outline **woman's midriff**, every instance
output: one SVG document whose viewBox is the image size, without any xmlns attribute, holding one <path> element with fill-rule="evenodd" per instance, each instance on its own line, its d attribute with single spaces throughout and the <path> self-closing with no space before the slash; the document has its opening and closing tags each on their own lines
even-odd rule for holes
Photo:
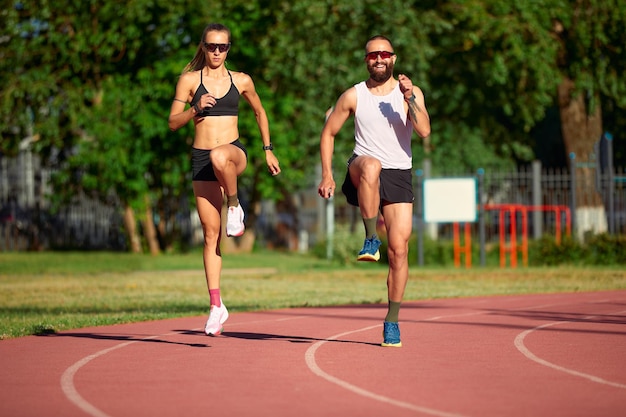
<svg viewBox="0 0 626 417">
<path fill-rule="evenodd" d="M 207 117 L 195 121 L 195 128 L 194 147 L 200 149 L 211 149 L 224 144 L 230 143 L 239 138 L 238 125 L 238 116 L 214 116 L 212 117 Z"/>
</svg>

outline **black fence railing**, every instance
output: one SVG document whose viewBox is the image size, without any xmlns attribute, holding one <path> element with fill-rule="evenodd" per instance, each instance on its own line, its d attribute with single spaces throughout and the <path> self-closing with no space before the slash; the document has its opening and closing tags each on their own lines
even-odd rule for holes
<svg viewBox="0 0 626 417">
<path fill-rule="evenodd" d="M 486 242 L 498 242 L 503 232 L 520 236 L 524 233 L 531 239 L 545 235 L 562 236 L 569 233 L 582 237 L 588 233 L 626 234 L 626 172 L 625 168 L 595 169 L 591 178 L 582 176 L 575 166 L 558 170 L 543 170 L 538 162 L 511 172 L 485 171 L 482 175 L 478 201 L 484 211 L 484 238 Z M 52 191 L 49 186 L 50 171 L 39 164 L 36 155 L 23 153 L 17 158 L 0 158 L 0 251 L 46 250 L 51 249 L 126 250 L 128 246 L 122 220 L 122 208 L 113 200 L 107 204 L 81 196 L 70 206 L 65 207 L 53 214 L 45 197 Z M 303 204 L 300 213 L 283 213 L 299 219 L 295 224 L 304 230 L 290 231 L 295 236 L 306 236 L 308 247 L 325 237 L 320 225 L 325 223 L 326 212 L 313 204 Z M 179 233 L 186 246 L 200 245 L 202 241 L 201 230 L 195 210 L 191 207 L 177 215 L 179 226 L 184 229 Z M 361 226 L 358 215 L 352 207 L 347 207 L 342 197 L 335 198 L 334 217 L 336 223 L 350 223 Z M 453 224 L 425 224 L 425 233 L 436 239 L 452 239 L 454 231 Z M 258 239 L 269 241 L 275 232 L 271 228 L 272 224 L 258 222 L 264 226 L 256 231 Z M 316 190 L 304 190 L 306 200 L 315 201 Z M 469 226 L 473 237 L 480 235 L 478 222 Z M 582 206 L 576 201 L 593 201 L 598 203 L 590 206 Z M 281 214 L 274 211 L 264 218 L 280 218 Z M 446 173 L 441 176 L 463 176 L 458 173 Z M 469 173 L 464 176 L 477 177 L 478 173 Z M 416 206 L 416 219 L 419 212 Z"/>
</svg>

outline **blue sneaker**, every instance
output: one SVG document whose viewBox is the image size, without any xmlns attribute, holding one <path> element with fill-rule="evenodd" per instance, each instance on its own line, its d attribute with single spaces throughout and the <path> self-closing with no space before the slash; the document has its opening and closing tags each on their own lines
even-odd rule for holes
<svg viewBox="0 0 626 417">
<path fill-rule="evenodd" d="M 359 253 L 357 259 L 359 261 L 367 261 L 374 262 L 380 260 L 380 254 L 379 249 L 381 242 L 375 235 L 374 237 L 365 239 L 363 249 Z"/>
<path fill-rule="evenodd" d="M 384 340 L 381 346 L 386 347 L 401 347 L 402 345 L 400 338 L 400 332 L 398 323 L 394 322 L 384 322 L 383 335 Z"/>
</svg>

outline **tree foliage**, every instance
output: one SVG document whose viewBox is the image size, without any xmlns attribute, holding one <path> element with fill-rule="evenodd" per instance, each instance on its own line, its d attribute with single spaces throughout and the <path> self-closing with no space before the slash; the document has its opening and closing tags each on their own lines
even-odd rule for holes
<svg viewBox="0 0 626 417">
<path fill-rule="evenodd" d="M 249 167 L 240 179 L 241 192 L 252 204 L 262 198 L 283 198 L 300 189 L 316 185 L 315 168 L 319 160 L 319 137 L 325 114 L 345 89 L 368 77 L 362 57 L 366 39 L 380 33 L 392 39 L 397 54 L 396 73 L 407 73 L 424 92 L 432 121 L 431 148 L 424 148 L 419 140 L 413 142 L 415 166 L 428 156 L 437 170 L 470 172 L 478 168 L 496 168 L 526 162 L 536 157 L 537 130 L 557 105 L 557 89 L 565 78 L 574 81 L 574 92 L 588 98 L 589 108 L 601 107 L 605 130 L 613 131 L 618 158 L 626 158 L 623 148 L 626 109 L 625 52 L 622 33 L 626 23 L 626 5 L 620 0 L 532 0 L 516 2 L 501 0 L 389 1 L 357 0 L 258 0 L 234 0 L 213 8 L 197 0 L 132 0 L 121 6 L 118 1 L 13 1 L 0 12 L 4 33 L 0 38 L 0 154 L 15 155 L 23 139 L 32 136 L 34 149 L 59 170 L 56 196 L 68 198 L 82 192 L 106 199 L 114 195 L 126 206 L 141 210 L 148 201 L 160 212 L 175 212 L 181 201 L 191 201 L 188 152 L 193 133 L 190 126 L 173 133 L 167 129 L 167 118 L 177 78 L 194 53 L 205 24 L 216 21 L 231 27 L 233 43 L 226 66 L 251 74 L 269 116 L 272 139 L 284 172 L 276 179 L 267 174 L 254 114 L 244 104 L 240 112 L 240 133 L 250 152 Z M 342 167 L 352 148 L 352 131 L 347 125 L 336 141 L 335 167 Z"/>
<path fill-rule="evenodd" d="M 172 76 L 179 51 L 192 43 L 186 24 L 185 2 L 137 0 L 120 7 L 117 2 L 16 2 L 13 8 L 5 12 L 9 19 L 13 35 L 9 37 L 5 51 L 18 55 L 13 64 L 17 69 L 12 73 L 3 68 L 3 83 L 10 87 L 3 91 L 1 116 L 4 122 L 2 151 L 9 154 L 15 152 L 17 142 L 32 129 L 37 139 L 35 148 L 53 164 L 60 168 L 54 179 L 58 192 L 53 195 L 59 203 L 69 201 L 81 192 L 106 200 L 114 195 L 125 207 L 144 208 L 152 193 L 156 200 L 166 195 L 170 201 L 176 201 L 184 188 L 187 146 L 185 131 L 173 136 L 167 130 L 167 110 L 174 80 Z M 178 58 L 177 73 L 183 65 Z"/>
</svg>

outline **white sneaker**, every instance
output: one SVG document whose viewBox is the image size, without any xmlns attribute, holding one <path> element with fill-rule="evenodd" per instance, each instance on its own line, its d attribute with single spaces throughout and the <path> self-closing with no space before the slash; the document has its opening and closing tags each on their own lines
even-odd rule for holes
<svg viewBox="0 0 626 417">
<path fill-rule="evenodd" d="M 205 326 L 205 335 L 218 335 L 222 333 L 223 329 L 223 323 L 228 319 L 229 315 L 228 311 L 224 303 L 220 300 L 222 305 L 219 307 L 215 305 L 212 306 L 210 312 L 208 319 Z"/>
<path fill-rule="evenodd" d="M 228 207 L 227 218 L 226 230 L 227 236 L 239 236 L 243 235 L 245 228 L 244 221 L 244 214 L 243 210 L 240 205 Z"/>
</svg>

